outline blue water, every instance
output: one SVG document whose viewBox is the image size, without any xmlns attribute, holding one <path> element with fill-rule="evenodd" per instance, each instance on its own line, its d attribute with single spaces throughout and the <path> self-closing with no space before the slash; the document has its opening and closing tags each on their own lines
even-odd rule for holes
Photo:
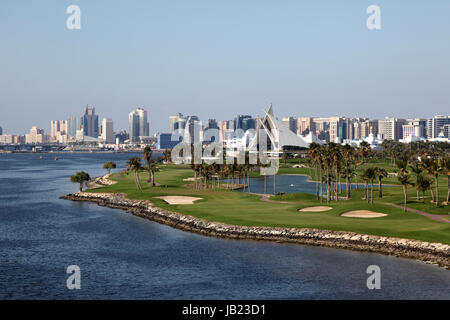
<svg viewBox="0 0 450 320">
<path fill-rule="evenodd" d="M 102 163 L 113 159 L 121 169 L 131 154 L 69 154 L 59 155 L 60 160 L 54 161 L 52 155 L 44 155 L 44 160 L 35 154 L 0 155 L 0 298 L 7 299 L 236 299 L 409 299 L 450 299 L 450 271 L 417 261 L 373 254 L 327 248 L 277 243 L 229 240 L 206 237 L 181 231 L 131 215 L 124 211 L 101 207 L 91 203 L 73 202 L 57 198 L 62 195 L 77 191 L 77 185 L 70 183 L 69 176 L 78 170 L 86 170 L 92 177 L 103 174 Z M 66 267 L 77 264 L 81 270 L 81 290 L 68 290 L 66 286 Z M 368 290 L 366 286 L 368 265 L 378 265 L 381 269 L 381 290 Z"/>
<path fill-rule="evenodd" d="M 277 175 L 276 180 L 276 184 L 275 193 L 281 192 L 288 193 L 305 193 L 316 194 L 316 183 L 309 181 L 310 177 L 303 175 Z M 264 194 L 264 177 L 250 178 L 250 191 L 256 193 Z M 270 194 L 274 194 L 274 180 L 273 176 L 267 176 L 266 181 L 266 193 Z M 358 186 L 360 189 L 364 188 L 364 184 L 352 184 L 350 188 L 354 189 Z M 342 189 L 344 191 L 346 187 L 345 183 L 341 183 Z M 326 187 L 324 184 L 323 188 L 323 192 L 326 193 Z M 249 191 L 247 190 L 241 189 L 239 191 Z"/>
</svg>

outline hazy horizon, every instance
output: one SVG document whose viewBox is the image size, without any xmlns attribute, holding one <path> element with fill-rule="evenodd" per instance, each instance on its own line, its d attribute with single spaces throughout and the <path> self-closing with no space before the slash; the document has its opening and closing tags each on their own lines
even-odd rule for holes
<svg viewBox="0 0 450 320">
<path fill-rule="evenodd" d="M 22 1 L 3 0 L 0 4 L 0 25 L 2 36 L 0 86 L 1 125 L 4 133 L 24 134 L 34 125 L 49 131 L 50 120 L 66 119 L 70 115 L 81 117 L 86 105 L 94 106 L 100 118 L 113 118 L 115 130 L 128 129 L 128 114 L 140 105 L 148 111 L 151 133 L 168 131 L 168 117 L 178 112 L 198 116 L 202 119 L 232 120 L 237 114 L 263 115 L 263 110 L 273 103 L 276 116 L 317 117 L 338 116 L 380 118 L 387 116 L 402 118 L 429 118 L 437 114 L 447 115 L 450 105 L 450 19 L 450 2 L 443 0 L 431 2 L 423 1 L 335 1 L 331 0 L 315 1 L 229 1 L 225 2 L 199 1 L 69 1 L 46 0 L 30 3 Z M 366 8 L 374 3 L 381 7 L 381 30 L 367 30 L 366 25 Z M 71 3 L 81 7 L 81 30 L 68 30 L 66 9 Z"/>
</svg>

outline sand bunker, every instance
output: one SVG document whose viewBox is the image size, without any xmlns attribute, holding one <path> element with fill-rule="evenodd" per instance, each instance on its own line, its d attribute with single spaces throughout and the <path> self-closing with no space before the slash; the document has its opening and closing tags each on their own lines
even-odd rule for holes
<svg viewBox="0 0 450 320">
<path fill-rule="evenodd" d="M 374 212 L 373 211 L 365 210 L 357 210 L 353 211 L 347 212 L 341 215 L 345 217 L 365 218 L 374 218 L 387 216 L 387 214 Z"/>
<path fill-rule="evenodd" d="M 194 201 L 201 200 L 203 199 L 201 198 L 192 197 L 186 196 L 162 196 L 160 197 L 154 197 L 156 198 L 164 200 L 166 202 L 171 205 L 194 204 Z"/>
<path fill-rule="evenodd" d="M 332 207 L 324 206 L 316 206 L 314 207 L 308 207 L 298 210 L 301 212 L 321 212 L 328 211 L 333 209 Z"/>
<path fill-rule="evenodd" d="M 194 177 L 189 177 L 191 178 L 186 178 L 182 180 L 184 181 L 195 181 L 196 178 Z M 201 178 L 197 177 L 197 181 L 198 180 Z"/>
</svg>

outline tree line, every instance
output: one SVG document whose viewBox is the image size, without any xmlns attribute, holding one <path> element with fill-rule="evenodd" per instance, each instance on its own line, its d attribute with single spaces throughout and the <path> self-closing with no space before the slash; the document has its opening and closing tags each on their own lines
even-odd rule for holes
<svg viewBox="0 0 450 320">
<path fill-rule="evenodd" d="M 388 140 L 382 144 L 382 152 L 373 151 L 367 142 L 363 142 L 357 147 L 332 143 L 324 146 L 314 143 L 310 144 L 308 152 L 308 159 L 311 167 L 315 172 L 310 175 L 316 179 L 316 198 L 322 202 L 325 197 L 327 202 L 339 200 L 343 187 L 340 179 L 345 179 L 345 199 L 351 199 L 352 179 L 354 179 L 355 186 L 358 190 L 358 180 L 364 184 L 364 198 L 367 202 L 372 204 L 374 200 L 373 194 L 375 181 L 378 183 L 378 197 L 383 198 L 382 185 L 382 180 L 388 176 L 388 172 L 382 166 L 369 166 L 368 159 L 389 156 L 397 168 L 393 173 L 397 178 L 398 182 L 402 185 L 404 198 L 404 208 L 406 212 L 407 192 L 408 187 L 416 187 L 418 200 L 424 200 L 426 191 L 430 191 L 433 203 L 437 206 L 439 205 L 439 176 L 443 175 L 448 177 L 448 190 L 445 205 L 449 203 L 450 189 L 450 164 L 447 148 L 443 148 L 438 144 L 419 144 L 407 147 L 401 147 L 396 143 Z M 356 171 L 361 168 L 359 173 Z"/>
</svg>

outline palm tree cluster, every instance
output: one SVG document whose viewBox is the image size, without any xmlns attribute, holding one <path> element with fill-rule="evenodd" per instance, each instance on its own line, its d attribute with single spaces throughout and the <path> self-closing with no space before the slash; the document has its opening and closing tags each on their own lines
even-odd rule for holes
<svg viewBox="0 0 450 320">
<path fill-rule="evenodd" d="M 141 161 L 139 157 L 133 157 L 128 160 L 126 165 L 127 171 L 130 171 L 134 173 L 134 181 L 138 190 L 142 191 L 142 188 L 139 177 L 139 172 L 143 169 Z"/>
<path fill-rule="evenodd" d="M 220 187 L 220 181 L 225 180 L 227 181 L 226 186 L 227 189 L 233 189 L 237 186 L 239 187 L 243 186 L 244 191 L 250 192 L 250 173 L 256 166 L 249 164 L 248 157 L 246 157 L 245 164 L 218 164 L 214 162 L 209 164 L 208 163 L 198 164 L 191 164 L 191 167 L 194 172 L 194 188 L 198 190 L 211 188 L 212 189 Z"/>
<path fill-rule="evenodd" d="M 449 156 L 441 157 L 431 154 L 424 153 L 419 157 L 420 161 L 416 159 L 404 159 L 396 162 L 399 169 L 397 173 L 399 182 L 403 185 L 402 179 L 405 180 L 405 179 L 415 177 L 415 181 L 409 184 L 416 187 L 417 195 L 417 200 L 425 201 L 425 193 L 429 190 L 431 194 L 432 201 L 437 207 L 440 203 L 439 196 L 439 175 L 446 175 L 448 179 L 448 186 L 446 204 L 449 202 L 450 188 L 450 160 Z M 409 167 L 412 174 L 408 173 L 407 167 Z M 405 200 L 405 208 L 406 206 L 406 198 Z"/>
<path fill-rule="evenodd" d="M 138 190 L 142 191 L 142 187 L 139 176 L 139 173 L 143 171 L 148 171 L 149 177 L 147 181 L 151 186 L 156 187 L 155 177 L 155 173 L 160 170 L 158 166 L 158 161 L 154 159 L 152 149 L 148 146 L 143 149 L 143 159 L 146 163 L 143 163 L 140 157 L 136 157 L 130 158 L 127 162 L 126 166 L 127 172 L 133 172 L 134 178 L 135 183 Z"/>
<path fill-rule="evenodd" d="M 149 175 L 149 177 L 148 182 L 153 186 L 155 186 L 155 172 L 159 170 L 159 169 L 156 162 L 152 157 L 152 153 L 153 155 L 152 149 L 148 146 L 146 146 L 143 151 L 143 156 L 146 162 L 146 165 L 144 169 L 148 171 Z"/>
<path fill-rule="evenodd" d="M 356 148 L 349 145 L 340 145 L 333 143 L 323 146 L 312 143 L 308 151 L 310 167 L 315 172 L 310 176 L 315 176 L 316 186 L 316 198 L 322 202 L 325 195 L 328 203 L 333 200 L 338 201 L 342 190 L 341 178 L 345 180 L 345 191 L 346 199 L 351 199 L 351 182 L 354 177 L 358 189 L 358 177 L 364 184 L 364 199 L 369 203 L 373 203 L 374 182 L 378 181 L 378 197 L 383 198 L 382 185 L 382 180 L 388 176 L 388 172 L 382 167 L 367 165 L 368 159 L 374 157 L 389 157 L 397 166 L 397 179 L 403 188 L 405 211 L 407 200 L 407 186 L 416 186 L 417 200 L 424 200 L 426 191 L 430 190 L 433 202 L 438 206 L 439 200 L 438 184 L 440 175 L 446 175 L 448 179 L 448 185 L 447 198 L 445 204 L 448 204 L 450 195 L 450 161 L 447 153 L 448 146 L 437 143 L 417 143 L 410 146 L 388 140 L 385 140 L 382 145 L 382 152 L 374 152 L 367 143 L 363 142 Z M 356 168 L 362 168 L 360 173 L 356 175 Z"/>
<path fill-rule="evenodd" d="M 315 143 L 311 143 L 308 152 L 310 167 L 314 169 L 314 173 L 316 184 L 316 198 L 322 202 L 325 195 L 328 203 L 333 200 L 338 201 L 343 190 L 343 184 L 339 182 L 345 178 L 345 193 L 346 199 L 351 199 L 351 191 L 352 177 L 357 182 L 356 168 L 365 164 L 367 158 L 371 156 L 372 152 L 369 144 L 363 141 L 357 149 L 349 145 L 341 145 L 334 143 L 329 143 L 326 147 Z M 375 178 L 375 171 L 373 173 Z"/>
</svg>

